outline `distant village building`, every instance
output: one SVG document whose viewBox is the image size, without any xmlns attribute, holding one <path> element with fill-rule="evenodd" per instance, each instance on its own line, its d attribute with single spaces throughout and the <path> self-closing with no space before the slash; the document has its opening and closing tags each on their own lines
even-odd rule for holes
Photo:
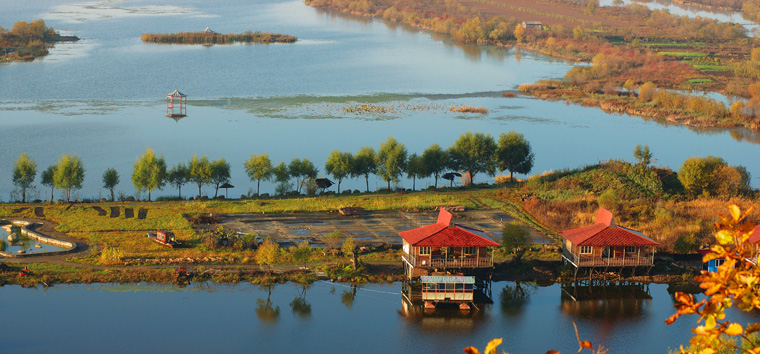
<svg viewBox="0 0 760 354">
<path fill-rule="evenodd" d="M 539 21 L 524 21 L 520 24 L 523 28 L 528 30 L 535 29 L 541 30 L 543 27 L 541 22 Z"/>
<path fill-rule="evenodd" d="M 483 232 L 452 223 L 452 214 L 444 209 L 440 208 L 437 223 L 398 233 L 403 239 L 403 259 L 405 272 L 410 279 L 429 275 L 437 270 L 454 269 L 461 271 L 489 268 L 493 268 L 493 248 L 500 245 Z"/>
<path fill-rule="evenodd" d="M 601 207 L 598 212 L 595 224 L 562 232 L 560 236 L 564 237 L 562 258 L 576 268 L 576 273 L 579 268 L 594 268 L 601 267 L 606 268 L 615 267 L 619 268 L 643 266 L 648 267 L 653 266 L 654 253 L 659 243 L 638 232 L 615 224 L 613 213 Z"/>
</svg>

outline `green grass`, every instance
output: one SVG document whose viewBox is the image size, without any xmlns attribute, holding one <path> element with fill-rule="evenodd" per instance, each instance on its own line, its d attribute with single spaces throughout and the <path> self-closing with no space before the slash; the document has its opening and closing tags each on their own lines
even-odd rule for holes
<svg viewBox="0 0 760 354">
<path fill-rule="evenodd" d="M 687 80 L 688 83 L 692 85 L 696 85 L 705 84 L 713 82 L 713 80 L 709 78 L 699 78 L 695 79 L 691 79 Z"/>
<path fill-rule="evenodd" d="M 658 52 L 659 55 L 669 56 L 684 57 L 694 58 L 695 57 L 704 57 L 708 55 L 706 53 L 696 52 L 674 52 L 664 51 L 662 52 Z"/>
<path fill-rule="evenodd" d="M 655 43 L 640 43 L 644 46 L 649 47 L 685 47 L 683 48 L 692 47 L 703 47 L 707 45 L 704 43 L 677 43 L 673 42 L 669 43 L 663 42 L 657 42 Z"/>
<path fill-rule="evenodd" d="M 727 71 L 729 70 L 728 66 L 717 64 L 709 63 L 701 64 L 703 63 L 698 64 L 694 63 L 692 66 L 702 71 L 716 72 L 720 72 Z"/>
</svg>

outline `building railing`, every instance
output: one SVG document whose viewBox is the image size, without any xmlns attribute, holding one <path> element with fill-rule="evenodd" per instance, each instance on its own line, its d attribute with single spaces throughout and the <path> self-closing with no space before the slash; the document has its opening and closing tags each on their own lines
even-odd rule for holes
<svg viewBox="0 0 760 354">
<path fill-rule="evenodd" d="M 431 256 L 430 258 L 420 259 L 417 257 L 404 252 L 402 256 L 407 263 L 414 267 L 423 268 L 476 268 L 491 267 L 493 266 L 493 262 L 490 256 L 473 258 L 453 257 L 455 256 L 447 257 L 437 257 Z"/>
<path fill-rule="evenodd" d="M 568 252 L 563 252 L 563 257 L 574 264 L 577 267 L 604 267 L 611 266 L 615 267 L 624 266 L 652 266 L 654 262 L 654 255 L 646 256 L 618 257 L 613 258 L 611 257 L 583 257 L 579 255 Z"/>
</svg>

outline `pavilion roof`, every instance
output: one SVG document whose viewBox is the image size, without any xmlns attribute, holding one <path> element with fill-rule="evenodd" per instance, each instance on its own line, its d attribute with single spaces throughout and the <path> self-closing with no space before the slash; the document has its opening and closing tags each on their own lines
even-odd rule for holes
<svg viewBox="0 0 760 354">
<path fill-rule="evenodd" d="M 186 97 L 187 95 L 178 91 L 178 89 L 175 89 L 174 91 L 168 94 L 166 94 L 166 96 L 171 97 Z"/>
<path fill-rule="evenodd" d="M 406 241 L 413 246 L 422 247 L 494 247 L 500 245 L 493 241 L 489 236 L 480 230 L 474 229 L 451 223 L 453 215 L 441 207 L 437 222 L 433 224 L 406 231 L 399 232 L 399 235 Z"/>
<path fill-rule="evenodd" d="M 561 233 L 562 237 L 579 246 L 657 246 L 659 243 L 634 230 L 619 226 L 614 223 L 614 217 L 610 211 L 600 207 L 595 224 L 589 226 L 568 230 Z"/>
</svg>

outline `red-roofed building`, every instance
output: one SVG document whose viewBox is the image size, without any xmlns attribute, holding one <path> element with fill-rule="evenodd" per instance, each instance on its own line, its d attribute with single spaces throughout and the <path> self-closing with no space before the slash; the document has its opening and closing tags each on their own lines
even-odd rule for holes
<svg viewBox="0 0 760 354">
<path fill-rule="evenodd" d="M 403 240 L 403 259 L 406 271 L 410 278 L 428 274 L 437 269 L 462 269 L 485 268 L 493 267 L 493 257 L 492 248 L 500 245 L 482 231 L 451 223 L 453 215 L 445 209 L 441 209 L 436 223 L 407 231 L 403 231 L 399 233 Z"/>
<path fill-rule="evenodd" d="M 563 246 L 563 258 L 577 268 L 586 267 L 616 267 L 639 266 L 653 266 L 654 251 L 659 244 L 637 231 L 616 225 L 612 213 L 604 208 L 600 208 L 594 225 L 563 231 L 560 235 L 565 239 Z"/>
</svg>

